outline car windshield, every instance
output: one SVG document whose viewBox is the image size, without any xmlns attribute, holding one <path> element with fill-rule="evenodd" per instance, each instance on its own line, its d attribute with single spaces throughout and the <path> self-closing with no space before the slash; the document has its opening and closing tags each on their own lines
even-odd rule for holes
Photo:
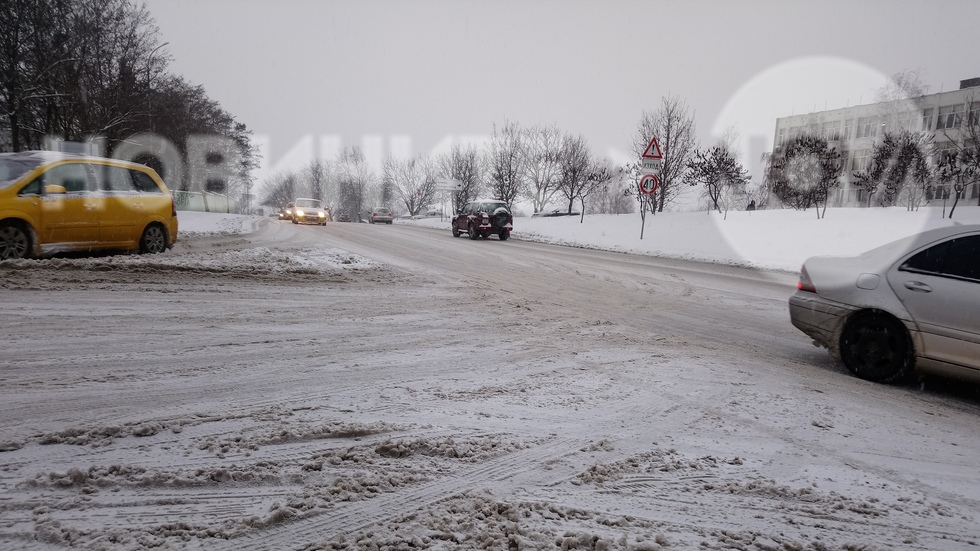
<svg viewBox="0 0 980 551">
<path fill-rule="evenodd" d="M 296 207 L 309 208 L 320 208 L 320 201 L 313 199 L 298 199 L 295 204 Z"/>
<path fill-rule="evenodd" d="M 44 159 L 37 157 L 31 157 L 27 158 L 20 156 L 16 157 L 0 155 L 0 189 L 8 187 L 20 177 L 41 165 Z"/>
</svg>

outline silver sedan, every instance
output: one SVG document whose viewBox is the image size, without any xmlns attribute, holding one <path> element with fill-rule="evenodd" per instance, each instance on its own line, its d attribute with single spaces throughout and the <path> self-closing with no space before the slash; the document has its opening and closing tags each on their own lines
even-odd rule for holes
<svg viewBox="0 0 980 551">
<path fill-rule="evenodd" d="M 856 376 L 876 382 L 890 382 L 905 379 L 915 371 L 962 378 L 980 382 L 980 225 L 958 225 L 928 231 L 893 242 L 855 257 L 814 257 L 806 260 L 801 271 L 798 289 L 788 300 L 792 324 L 811 337 L 816 345 L 824 346 Z"/>
</svg>

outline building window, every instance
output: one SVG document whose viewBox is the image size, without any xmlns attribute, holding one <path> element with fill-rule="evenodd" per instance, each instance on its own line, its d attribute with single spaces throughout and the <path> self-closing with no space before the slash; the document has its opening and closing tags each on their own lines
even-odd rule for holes
<svg viewBox="0 0 980 551">
<path fill-rule="evenodd" d="M 936 165 L 950 158 L 957 153 L 957 148 L 951 141 L 943 141 L 935 144 L 933 151 L 933 161 Z"/>
<path fill-rule="evenodd" d="M 897 131 L 911 131 L 912 127 L 913 113 L 906 111 L 907 112 L 900 113 L 897 117 Z"/>
<path fill-rule="evenodd" d="M 980 103 L 974 102 L 970 102 L 967 120 L 967 125 L 973 126 L 980 125 Z"/>
<path fill-rule="evenodd" d="M 835 121 L 837 122 L 823 123 L 822 130 L 823 137 L 828 141 L 833 141 L 840 140 L 840 121 Z"/>
<path fill-rule="evenodd" d="M 876 136 L 876 120 L 872 117 L 862 117 L 858 119 L 857 126 L 857 131 L 856 138 L 864 138 L 868 137 L 872 138 Z"/>
<path fill-rule="evenodd" d="M 854 134 L 853 129 L 854 119 L 847 119 L 844 123 L 843 139 L 848 140 L 852 138 Z"/>
<path fill-rule="evenodd" d="M 779 128 L 778 133 L 777 146 L 785 146 L 786 142 L 787 133 L 786 128 Z"/>
<path fill-rule="evenodd" d="M 963 110 L 963 104 L 939 107 L 936 130 L 957 128 L 962 118 Z"/>
<path fill-rule="evenodd" d="M 852 171 L 866 171 L 870 162 L 871 154 L 871 149 L 854 150 L 852 157 L 851 168 Z"/>
<path fill-rule="evenodd" d="M 922 120 L 921 131 L 931 131 L 932 129 L 933 108 L 929 108 L 922 111 Z"/>
</svg>

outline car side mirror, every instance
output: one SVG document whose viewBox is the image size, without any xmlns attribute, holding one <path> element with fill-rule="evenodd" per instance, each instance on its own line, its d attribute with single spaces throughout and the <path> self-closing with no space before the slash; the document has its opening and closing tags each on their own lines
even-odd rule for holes
<svg viewBox="0 0 980 551">
<path fill-rule="evenodd" d="M 44 190 L 46 194 L 66 194 L 67 190 L 64 186 L 60 185 L 51 184 L 45 186 Z"/>
</svg>

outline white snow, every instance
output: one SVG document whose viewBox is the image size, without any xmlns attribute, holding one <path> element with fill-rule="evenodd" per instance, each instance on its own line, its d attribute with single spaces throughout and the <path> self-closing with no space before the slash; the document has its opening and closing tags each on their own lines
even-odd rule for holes
<svg viewBox="0 0 980 551">
<path fill-rule="evenodd" d="M 960 204 L 951 223 L 940 209 L 830 209 L 822 221 L 811 211 L 649 214 L 641 241 L 639 215 L 517 218 L 512 244 L 451 239 L 446 219 L 398 220 L 393 227 L 347 224 L 301 227 L 260 217 L 181 212 L 179 244 L 169 253 L 27 260 L 0 263 L 0 330 L 6 339 L 0 353 L 0 549 L 374 549 L 791 550 L 970 549 L 980 544 L 979 401 L 975 389 L 932 383 L 929 389 L 875 385 L 852 378 L 789 324 L 785 303 L 802 260 L 815 254 L 854 254 L 931 226 L 980 222 L 980 208 Z M 555 257 L 506 261 L 524 240 L 716 263 L 717 271 L 677 263 L 613 262 L 613 256 L 580 256 L 567 266 Z M 457 281 L 448 276 L 458 260 L 490 259 L 493 277 Z M 766 277 L 725 265 L 777 270 Z M 376 260 L 402 255 L 410 269 Z"/>
</svg>

